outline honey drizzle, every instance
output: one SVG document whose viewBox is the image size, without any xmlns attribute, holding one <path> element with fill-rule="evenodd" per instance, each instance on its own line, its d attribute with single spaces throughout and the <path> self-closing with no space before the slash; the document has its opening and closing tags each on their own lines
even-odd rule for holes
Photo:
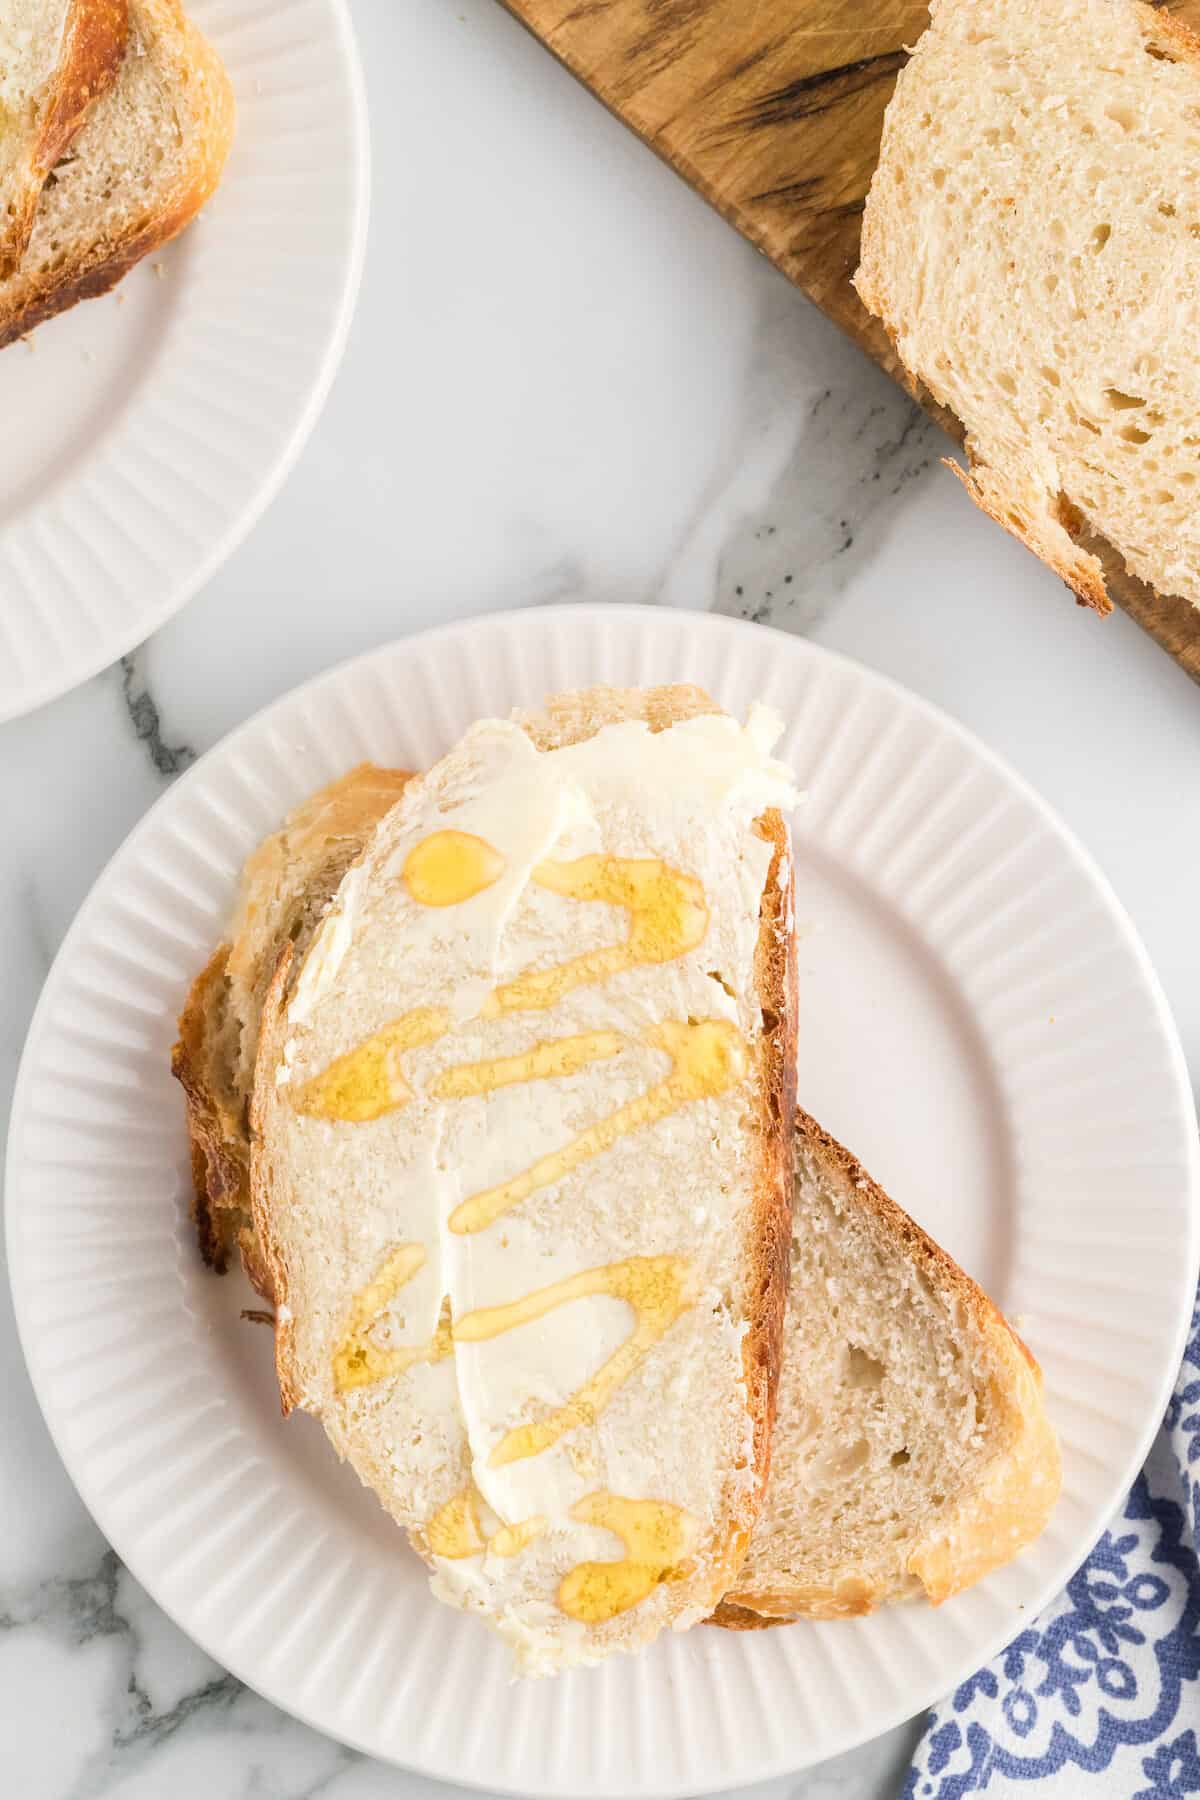
<svg viewBox="0 0 1200 1800">
<path fill-rule="evenodd" d="M 629 1555 L 620 1561 L 580 1563 L 565 1576 L 558 1589 L 558 1606 L 569 1616 L 588 1624 L 604 1623 L 641 1602 L 659 1583 L 679 1578 L 684 1572 L 679 1565 L 692 1549 L 699 1535 L 700 1522 L 681 1508 L 665 1501 L 629 1499 L 600 1490 L 581 1499 L 570 1514 L 578 1522 L 610 1530 L 624 1542 Z"/>
<path fill-rule="evenodd" d="M 310 1116 L 356 1123 L 377 1119 L 407 1102 L 413 1094 L 397 1062 L 401 1052 L 438 1040 L 450 1026 L 449 1014 L 438 1008 L 421 1007 L 386 1025 L 302 1086 L 293 1099 L 297 1111 Z"/>
<path fill-rule="evenodd" d="M 617 905 L 629 913 L 629 931 L 625 942 L 591 951 L 546 970 L 526 972 L 495 990 L 483 1008 L 481 1017 L 490 1018 L 510 1011 L 549 1008 L 579 986 L 596 984 L 639 966 L 660 964 L 677 958 L 703 941 L 710 919 L 702 885 L 695 878 L 657 859 L 636 859 L 597 854 L 566 862 L 543 862 L 532 871 L 535 884 L 568 898 Z"/>
<path fill-rule="evenodd" d="M 386 1347 L 375 1344 L 368 1334 L 392 1299 L 426 1262 L 426 1250 L 421 1244 L 406 1243 L 390 1252 L 374 1279 L 353 1297 L 347 1330 L 332 1354 L 335 1391 L 342 1393 L 402 1373 L 419 1362 L 436 1362 L 454 1352 L 448 1302 L 443 1302 L 441 1319 L 432 1339 L 421 1345 Z"/>
<path fill-rule="evenodd" d="M 587 1270 L 505 1305 L 475 1310 L 451 1326 L 447 1301 L 433 1339 L 427 1345 L 382 1350 L 367 1335 L 396 1292 L 426 1262 L 423 1246 L 408 1243 L 389 1253 L 377 1277 L 354 1297 L 348 1331 L 334 1354 L 335 1385 L 343 1392 L 452 1353 L 456 1342 L 483 1342 L 575 1299 L 601 1294 L 625 1300 L 636 1314 L 634 1330 L 600 1369 L 549 1417 L 513 1428 L 493 1447 L 492 1467 L 539 1454 L 578 1426 L 589 1424 L 691 1301 L 686 1260 L 670 1256 L 636 1258 Z M 700 881 L 660 861 L 593 855 L 535 867 L 533 882 L 565 897 L 623 907 L 630 916 L 627 939 L 544 970 L 529 970 L 493 991 L 480 1017 L 551 1007 L 580 986 L 597 984 L 636 967 L 673 961 L 701 943 L 710 919 Z M 724 1092 L 745 1070 L 745 1046 L 735 1026 L 722 1019 L 664 1023 L 647 1032 L 645 1041 L 669 1054 L 670 1075 L 513 1179 L 468 1197 L 450 1214 L 450 1229 L 461 1234 L 479 1232 L 529 1195 L 553 1183 L 625 1136 L 692 1102 Z M 585 1623 L 601 1623 L 640 1603 L 661 1581 L 673 1579 L 699 1532 L 698 1520 L 667 1501 L 631 1500 L 597 1490 L 573 1507 L 574 1520 L 614 1531 L 630 1553 L 621 1561 L 580 1563 L 565 1576 L 557 1593 L 560 1609 Z M 412 1097 L 397 1060 L 403 1051 L 435 1041 L 451 1028 L 446 1012 L 425 1006 L 396 1019 L 303 1086 L 293 1098 L 299 1112 L 356 1123 L 378 1118 Z M 526 1053 L 453 1066 L 438 1076 L 429 1090 L 436 1099 L 474 1098 L 508 1085 L 565 1076 L 619 1052 L 625 1041 L 615 1032 L 599 1032 L 540 1042 Z M 420 841 L 407 856 L 401 877 L 413 900 L 434 907 L 459 905 L 490 886 L 505 869 L 501 853 L 473 834 L 445 830 Z M 471 1482 L 434 1513 L 424 1532 L 430 1553 L 449 1559 L 518 1554 L 547 1528 L 540 1514 L 483 1536 L 477 1488 Z"/>
<path fill-rule="evenodd" d="M 505 1086 L 573 1075 L 593 1062 L 618 1055 L 627 1041 L 618 1033 L 605 1031 L 537 1042 L 529 1051 L 510 1056 L 457 1065 L 447 1069 L 432 1082 L 429 1092 L 437 1099 L 460 1099 L 481 1096 Z"/>
<path fill-rule="evenodd" d="M 480 1232 L 536 1191 L 558 1182 L 578 1166 L 611 1148 L 622 1136 L 655 1123 L 694 1100 L 718 1096 L 742 1076 L 745 1060 L 744 1044 L 736 1027 L 724 1019 L 663 1023 L 649 1030 L 646 1042 L 669 1053 L 673 1069 L 665 1079 L 583 1131 L 567 1145 L 538 1159 L 528 1170 L 464 1199 L 449 1215 L 449 1229 L 458 1235 Z"/>
<path fill-rule="evenodd" d="M 450 1560 L 460 1560 L 486 1551 L 505 1558 L 518 1554 L 545 1531 L 547 1521 L 539 1514 L 514 1524 L 502 1526 L 489 1538 L 485 1538 L 479 1516 L 480 1495 L 474 1483 L 470 1482 L 434 1512 L 424 1531 L 425 1545 L 431 1554 Z"/>
<path fill-rule="evenodd" d="M 516 1301 L 467 1313 L 451 1328 L 455 1344 L 482 1342 L 536 1319 L 561 1305 L 598 1294 L 623 1300 L 635 1310 L 635 1329 L 592 1377 L 547 1418 L 512 1428 L 497 1444 L 489 1457 L 489 1466 L 496 1467 L 544 1452 L 568 1431 L 593 1423 L 614 1392 L 630 1376 L 646 1353 L 693 1301 L 687 1283 L 688 1263 L 677 1256 L 638 1257 L 589 1269 L 549 1285 Z"/>
<path fill-rule="evenodd" d="M 579 986 L 595 984 L 638 966 L 672 961 L 701 943 L 710 919 L 701 882 L 659 860 L 590 855 L 568 862 L 543 862 L 531 872 L 534 883 L 569 898 L 619 906 L 628 911 L 630 922 L 626 940 L 541 971 L 529 971 L 493 991 L 479 1015 L 486 1020 L 513 1011 L 547 1009 Z M 450 1015 L 440 1008 L 421 1007 L 395 1019 L 302 1086 L 293 1097 L 298 1112 L 349 1123 L 370 1122 L 405 1104 L 413 1095 L 397 1061 L 402 1052 L 433 1042 L 451 1029 Z M 401 877 L 413 898 L 438 908 L 461 903 L 495 882 L 506 865 L 503 856 L 484 840 L 472 834 L 448 830 L 431 834 L 416 844 L 406 858 Z M 616 1048 L 555 1069 L 553 1045 L 538 1044 L 531 1053 L 533 1073 L 522 1073 L 520 1057 L 452 1067 L 436 1079 L 432 1091 L 437 1097 L 462 1097 L 491 1091 L 483 1071 L 492 1070 L 492 1086 L 570 1073 Z M 559 1046 L 581 1041 L 565 1038 Z"/>
<path fill-rule="evenodd" d="M 477 1494 L 473 1484 L 468 1485 L 437 1509 L 429 1520 L 424 1533 L 427 1548 L 434 1555 L 450 1560 L 456 1560 L 482 1553 L 486 1547 L 476 1508 Z"/>
<path fill-rule="evenodd" d="M 417 843 L 407 856 L 400 876 L 411 897 L 421 905 L 440 908 L 464 903 L 493 884 L 504 871 L 505 857 L 485 840 L 473 834 L 454 830 L 444 830 L 431 834 Z"/>
</svg>

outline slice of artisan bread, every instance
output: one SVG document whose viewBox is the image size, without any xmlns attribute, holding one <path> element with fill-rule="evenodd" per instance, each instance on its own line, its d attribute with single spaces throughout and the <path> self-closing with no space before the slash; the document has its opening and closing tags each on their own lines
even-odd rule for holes
<svg viewBox="0 0 1200 1800">
<path fill-rule="evenodd" d="M 134 263 L 181 231 L 216 188 L 232 139 L 235 118 L 232 91 L 217 56 L 174 0 L 132 0 L 127 51 L 115 84 L 96 104 L 71 148 L 47 178 L 20 268 L 0 285 L 0 348 L 79 300 L 107 292 Z"/>
<path fill-rule="evenodd" d="M 114 82 L 125 50 L 128 21 L 127 0 L 0 0 L 0 280 L 14 273 L 29 240 L 37 204 L 46 178 L 81 126 L 91 106 Z"/>
<path fill-rule="evenodd" d="M 293 984 L 287 951 L 265 1005 L 253 1094 L 252 1209 L 276 1298 L 276 1359 L 284 1406 L 308 1409 L 433 1565 L 435 1592 L 496 1625 L 531 1673 L 595 1660 L 701 1618 L 729 1587 L 759 1510 L 766 1473 L 786 1281 L 794 1043 L 790 852 L 778 806 L 793 799 L 786 773 L 770 759 L 757 719 L 744 730 L 689 688 L 634 694 L 598 689 L 552 701 L 541 717 L 479 724 L 427 775 L 412 782 L 345 878 Z"/>
<path fill-rule="evenodd" d="M 1159 591 L 1200 602 L 1200 120 L 1200 39 L 1159 10 L 1122 0 L 932 0 L 932 21 L 901 76 L 886 116 L 880 161 L 866 207 L 857 289 L 868 308 L 882 319 L 904 364 L 963 421 L 970 466 L 963 483 L 978 504 L 1056 570 L 1084 603 L 1109 610 L 1100 562 L 1074 540 L 1086 529 L 1112 542 L 1131 571 Z"/>
<path fill-rule="evenodd" d="M 1008 1560 L 1042 1531 L 1060 1490 L 1058 1442 L 1043 1409 L 1040 1373 L 1028 1351 L 981 1289 L 872 1181 L 855 1159 L 806 1115 L 797 1114 L 792 1252 L 784 1353 L 767 1499 L 742 1569 L 715 1617 L 719 1624 L 748 1628 L 802 1617 L 833 1618 L 869 1612 L 882 1603 L 923 1594 L 936 1604 Z"/>
<path fill-rule="evenodd" d="M 269 1286 L 249 1215 L 249 1104 L 263 1002 L 285 944 L 302 957 L 347 869 L 357 859 L 376 824 L 401 795 L 409 775 L 363 763 L 307 800 L 247 859 L 228 935 L 193 984 L 179 1022 L 179 1038 L 173 1050 L 172 1070 L 185 1089 L 194 1178 L 193 1214 L 203 1258 L 221 1273 L 238 1247 L 253 1284 L 269 1298 Z"/>
</svg>

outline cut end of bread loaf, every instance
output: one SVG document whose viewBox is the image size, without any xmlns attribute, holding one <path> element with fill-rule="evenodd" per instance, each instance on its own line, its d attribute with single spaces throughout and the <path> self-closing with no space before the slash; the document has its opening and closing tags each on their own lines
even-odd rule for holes
<svg viewBox="0 0 1200 1800">
<path fill-rule="evenodd" d="M 937 1604 L 1006 1562 L 1042 1531 L 1057 1498 L 1061 1480 L 1058 1444 L 1044 1409 L 1037 1365 L 990 1300 L 813 1120 L 798 1112 L 791 1278 L 768 1496 L 745 1563 L 714 1621 L 740 1630 L 802 1617 L 835 1618 L 865 1614 L 884 1602 L 924 1596 Z"/>
<path fill-rule="evenodd" d="M 965 426 L 969 469 L 955 469 L 973 500 L 1059 574 L 1081 602 L 1103 612 L 1111 609 L 1100 561 L 1076 540 L 1086 531 L 1112 544 L 1133 574 L 1159 592 L 1200 603 L 1200 263 L 1200 37 L 1137 0 L 933 0 L 931 24 L 900 77 L 886 117 L 879 165 L 868 197 L 856 287 L 866 307 L 882 320 L 903 363 Z"/>
<path fill-rule="evenodd" d="M 0 348 L 83 299 L 106 293 L 144 256 L 168 241 L 187 225 L 216 188 L 233 139 L 234 95 L 218 56 L 174 0 L 131 0 L 127 50 L 115 81 L 89 111 L 86 122 L 45 183 L 19 269 L 0 284 Z"/>
</svg>

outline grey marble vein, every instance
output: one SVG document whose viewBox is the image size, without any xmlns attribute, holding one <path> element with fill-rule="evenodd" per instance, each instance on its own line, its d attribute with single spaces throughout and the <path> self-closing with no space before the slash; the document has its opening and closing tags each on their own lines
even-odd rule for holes
<svg viewBox="0 0 1200 1800">
<path fill-rule="evenodd" d="M 120 658 L 122 696 L 137 739 L 145 744 L 154 767 L 159 774 L 169 777 L 179 774 L 196 760 L 197 753 L 188 743 L 172 744 L 166 740 L 158 706 L 150 690 L 144 668 L 144 645 Z"/>
<path fill-rule="evenodd" d="M 794 452 L 765 504 L 745 520 L 720 557 L 718 610 L 752 620 L 803 631 L 814 628 L 857 575 L 879 555 L 901 508 L 904 492 L 923 478 L 949 446 L 939 428 L 899 391 L 856 376 L 853 381 L 824 386 L 809 402 Z"/>
</svg>

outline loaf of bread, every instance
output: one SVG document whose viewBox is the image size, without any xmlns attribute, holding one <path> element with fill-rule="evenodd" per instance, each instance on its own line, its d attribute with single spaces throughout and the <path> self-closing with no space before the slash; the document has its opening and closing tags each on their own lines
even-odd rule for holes
<svg viewBox="0 0 1200 1800">
<path fill-rule="evenodd" d="M 82 299 L 105 293 L 138 261 L 182 230 L 216 188 L 233 138 L 234 96 L 219 58 L 174 0 L 130 0 L 128 43 L 115 82 L 93 107 L 69 150 L 47 177 L 20 264 L 0 284 L 0 348 Z"/>
<path fill-rule="evenodd" d="M 0 26 L 0 281 L 14 273 L 26 248 L 44 184 L 98 98 L 115 82 L 125 50 L 128 24 L 127 0 L 2 0 Z"/>
<path fill-rule="evenodd" d="M 1127 0 L 932 0 L 932 21 L 899 80 L 885 120 L 880 161 L 868 196 L 856 286 L 865 304 L 884 324 L 904 364 L 965 425 L 969 471 L 958 470 L 972 499 L 1060 574 L 1082 602 L 1109 610 L 1101 563 L 1082 540 L 1092 533 L 1114 545 L 1130 571 L 1159 592 L 1200 603 L 1200 68 L 1200 39 L 1161 11 Z"/>
<path fill-rule="evenodd" d="M 276 1303 L 276 1360 L 283 1403 L 316 1413 L 334 1444 L 430 1561 L 436 1593 L 496 1626 L 531 1673 L 595 1660 L 706 1616 L 730 1584 L 754 1526 L 765 1484 L 786 1283 L 794 1049 L 790 852 L 779 808 L 795 797 L 754 719 L 743 729 L 694 690 L 595 691 L 554 700 L 539 717 L 479 724 L 428 774 L 411 782 L 349 871 L 299 967 L 286 949 L 265 1004 L 253 1086 L 253 1217 Z"/>
<path fill-rule="evenodd" d="M 1010 1559 L 1043 1530 L 1062 1480 L 1058 1444 L 1043 1407 L 1040 1372 L 1029 1353 L 985 1294 L 810 1117 L 797 1113 L 790 1287 L 769 1488 L 748 1555 L 715 1622 L 744 1629 L 804 1617 L 839 1618 L 869 1612 L 881 1603 L 921 1596 L 938 1603 Z"/>
</svg>

